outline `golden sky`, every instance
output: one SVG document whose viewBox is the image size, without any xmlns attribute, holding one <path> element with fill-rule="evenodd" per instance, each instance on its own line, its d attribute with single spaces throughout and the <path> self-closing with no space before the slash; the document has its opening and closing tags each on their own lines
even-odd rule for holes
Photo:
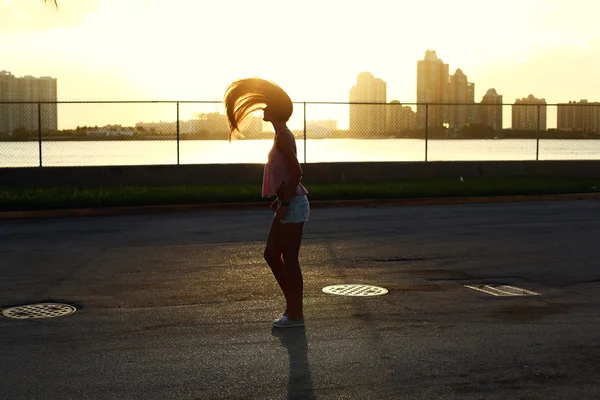
<svg viewBox="0 0 600 400">
<path fill-rule="evenodd" d="M 505 0 L 498 2 L 475 0 L 434 0 L 424 1 L 392 0 L 302 0 L 59 0 L 59 10 L 41 0 L 0 0 L 0 68 L 17 75 L 50 76 L 58 78 L 59 100 L 220 100 L 227 84 L 241 77 L 258 76 L 274 80 L 287 90 L 294 101 L 348 101 L 348 94 L 359 72 L 369 71 L 388 83 L 388 101 L 414 102 L 416 97 L 416 63 L 428 49 L 433 49 L 450 66 L 451 74 L 459 67 L 475 85 L 476 102 L 493 86 L 504 98 L 505 104 L 532 94 L 551 103 L 584 99 L 600 102 L 600 2 L 596 0 Z"/>
</svg>

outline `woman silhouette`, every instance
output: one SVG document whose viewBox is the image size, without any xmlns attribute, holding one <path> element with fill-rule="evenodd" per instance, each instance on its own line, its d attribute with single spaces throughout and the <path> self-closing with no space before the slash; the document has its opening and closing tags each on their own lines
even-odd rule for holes
<svg viewBox="0 0 600 400">
<path fill-rule="evenodd" d="M 271 225 L 264 253 L 264 257 L 269 266 L 285 297 L 286 309 L 272 325 L 279 328 L 304 326 L 303 307 L 303 279 L 298 257 L 300 248 L 304 224 L 308 219 L 311 210 L 306 196 L 308 192 L 301 182 L 302 170 L 297 158 L 295 138 L 287 125 L 293 111 L 293 104 L 287 93 L 275 83 L 258 78 L 248 78 L 233 82 L 226 91 L 224 101 L 230 128 L 229 140 L 231 140 L 241 121 L 252 112 L 263 108 L 263 120 L 271 123 L 275 131 L 274 142 L 264 169 L 262 192 L 263 197 L 276 196 L 270 207 L 275 212 Z"/>
</svg>

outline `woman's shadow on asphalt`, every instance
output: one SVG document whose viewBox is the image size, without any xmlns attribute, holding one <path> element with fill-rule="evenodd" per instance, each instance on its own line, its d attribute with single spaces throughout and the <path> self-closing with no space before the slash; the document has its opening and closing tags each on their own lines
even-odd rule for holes
<svg viewBox="0 0 600 400">
<path fill-rule="evenodd" d="M 288 400 L 305 399 L 309 400 L 315 398 L 312 383 L 308 359 L 308 346 L 305 327 L 295 327 L 293 328 L 272 328 L 272 335 L 280 339 L 281 344 L 287 349 L 289 360 L 289 373 L 287 390 Z"/>
</svg>

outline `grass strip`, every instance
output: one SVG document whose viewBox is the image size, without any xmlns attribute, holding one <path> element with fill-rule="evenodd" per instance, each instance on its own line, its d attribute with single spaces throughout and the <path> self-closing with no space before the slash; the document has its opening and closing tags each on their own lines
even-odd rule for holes
<svg viewBox="0 0 600 400">
<path fill-rule="evenodd" d="M 213 186 L 125 186 L 80 188 L 70 187 L 30 188 L 0 188 L 0 211 L 46 210 L 52 209 L 165 205 L 181 205 L 214 203 L 265 202 L 269 200 L 260 198 L 260 184 L 245 185 Z M 329 184 L 307 184 L 311 200 L 345 200 L 462 197 L 581 193 L 597 193 L 600 186 L 600 178 L 538 178 L 512 177 L 506 178 L 466 179 L 462 181 L 457 178 L 442 178 L 398 181 L 364 182 L 352 182 Z"/>
</svg>

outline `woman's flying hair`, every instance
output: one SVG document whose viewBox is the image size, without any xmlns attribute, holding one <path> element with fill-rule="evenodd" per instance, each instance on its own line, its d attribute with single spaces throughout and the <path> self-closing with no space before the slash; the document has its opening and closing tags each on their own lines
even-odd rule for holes
<svg viewBox="0 0 600 400">
<path fill-rule="evenodd" d="M 291 99 L 283 89 L 273 82 L 258 78 L 246 78 L 231 83 L 225 92 L 224 101 L 227 117 L 230 129 L 229 140 L 231 141 L 234 131 L 239 130 L 239 125 L 244 118 L 254 111 L 268 107 L 270 112 L 278 118 L 284 121 L 288 121 L 292 114 L 293 110 L 293 105 Z"/>
</svg>

